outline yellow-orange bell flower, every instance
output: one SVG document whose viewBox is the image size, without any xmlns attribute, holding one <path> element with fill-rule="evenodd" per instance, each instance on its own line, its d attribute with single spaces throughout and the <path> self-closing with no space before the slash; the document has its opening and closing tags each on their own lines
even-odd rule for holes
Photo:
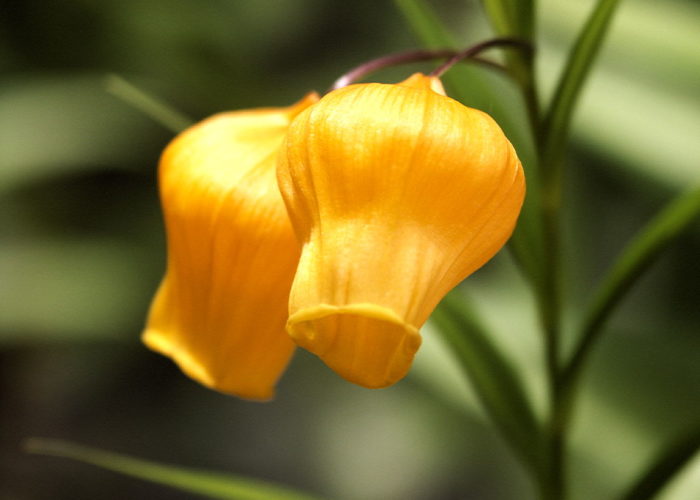
<svg viewBox="0 0 700 500">
<path fill-rule="evenodd" d="M 286 328 L 296 343 L 318 355 L 326 364 L 349 381 L 371 388 L 385 387 L 404 377 L 421 342 L 419 329 L 445 294 L 491 258 L 511 235 L 524 198 L 524 175 L 515 151 L 493 119 L 446 96 L 438 78 L 417 74 L 398 84 L 357 84 L 333 91 L 294 118 L 282 148 L 278 168 L 280 188 L 303 249 L 290 296 L 290 315 Z"/>
<path fill-rule="evenodd" d="M 295 347 L 285 331 L 288 294 L 301 250 L 289 221 L 276 181 L 275 171 L 277 155 L 291 120 L 300 112 L 318 100 L 317 94 L 311 94 L 293 106 L 222 113 L 193 126 L 175 138 L 162 154 L 159 170 L 160 192 L 167 234 L 168 257 L 166 274 L 152 303 L 143 339 L 149 347 L 172 358 L 186 374 L 208 387 L 249 399 L 268 399 L 273 396 L 275 383 L 286 367 Z"/>
</svg>

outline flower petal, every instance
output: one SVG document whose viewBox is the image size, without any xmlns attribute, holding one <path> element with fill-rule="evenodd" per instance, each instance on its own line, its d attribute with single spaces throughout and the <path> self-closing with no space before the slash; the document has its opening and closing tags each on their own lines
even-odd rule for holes
<svg viewBox="0 0 700 500">
<path fill-rule="evenodd" d="M 152 304 L 143 340 L 151 348 L 171 357 L 186 374 L 208 387 L 250 399 L 269 399 L 293 352 L 294 345 L 284 331 L 289 290 L 299 255 L 299 246 L 292 229 L 274 177 L 276 157 L 290 122 L 298 113 L 318 100 L 317 94 L 311 94 L 294 106 L 223 113 L 210 118 L 182 133 L 165 150 L 160 162 L 160 189 L 167 233 L 168 255 L 167 273 Z"/>
<path fill-rule="evenodd" d="M 438 79 L 418 74 L 397 85 L 359 84 L 333 91 L 297 117 L 291 125 L 278 164 L 278 181 L 297 235 L 304 245 L 290 297 L 289 333 L 298 344 L 315 353 L 344 378 L 367 387 L 385 387 L 404 377 L 421 342 L 418 332 L 444 294 L 490 259 L 511 235 L 524 197 L 524 179 L 520 161 L 498 125 L 487 114 L 467 107 L 445 96 Z"/>
</svg>

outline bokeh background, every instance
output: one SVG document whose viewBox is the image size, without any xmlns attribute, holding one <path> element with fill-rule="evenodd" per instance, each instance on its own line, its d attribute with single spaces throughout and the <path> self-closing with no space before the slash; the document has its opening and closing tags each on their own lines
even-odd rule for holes
<svg viewBox="0 0 700 500">
<path fill-rule="evenodd" d="M 361 61 L 420 45 L 391 1 L 253 0 L 10 0 L 3 3 L 0 18 L 0 498 L 15 500 L 187 498 L 191 496 L 70 461 L 24 454 L 21 443 L 30 436 L 54 437 L 170 463 L 226 471 L 285 483 L 335 500 L 527 499 L 534 497 L 522 471 L 486 422 L 468 384 L 428 324 L 425 344 L 409 377 L 390 389 L 371 391 L 346 384 L 311 356 L 299 351 L 271 404 L 256 404 L 213 393 L 186 379 L 169 360 L 147 351 L 138 341 L 147 308 L 164 268 L 164 240 L 157 196 L 156 169 L 159 153 L 174 134 L 108 89 L 116 74 L 196 120 L 219 111 L 250 107 L 288 105 L 310 89 L 325 90 L 335 78 Z M 677 192 L 700 181 L 700 2 L 686 0 L 624 2 L 576 116 L 565 195 L 566 276 L 569 320 L 573 324 L 605 269 L 630 236 Z M 625 486 L 666 440 L 700 419 L 700 223 L 696 223 L 649 272 L 614 317 L 594 357 L 573 436 L 575 499 L 605 499 Z M 505 251 L 463 285 L 500 342 L 521 370 L 534 399 L 543 402 L 540 345 L 532 296 Z M 538 73 L 546 96 L 591 1 L 541 0 Z M 478 1 L 432 1 L 434 8 L 465 46 L 491 36 Z M 700 460 L 696 460 L 662 495 L 667 500 L 700 499 Z M 376 78 L 393 82 L 426 65 L 382 72 Z M 521 108 L 507 82 L 499 81 L 516 114 Z"/>
</svg>

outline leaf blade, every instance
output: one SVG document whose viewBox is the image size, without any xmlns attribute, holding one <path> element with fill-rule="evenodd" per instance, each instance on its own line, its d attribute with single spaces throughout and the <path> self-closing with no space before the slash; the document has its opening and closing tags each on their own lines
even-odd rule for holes
<svg viewBox="0 0 700 500">
<path fill-rule="evenodd" d="M 700 449 L 700 428 L 697 428 L 666 446 L 651 462 L 646 470 L 639 478 L 618 500 L 652 500 L 668 483 L 693 457 Z"/>
<path fill-rule="evenodd" d="M 147 116 L 167 129 L 174 133 L 178 133 L 192 125 L 193 121 L 177 110 L 150 94 L 137 87 L 125 79 L 118 75 L 111 74 L 106 77 L 104 82 L 105 88 L 108 92 Z"/>
<path fill-rule="evenodd" d="M 568 378 L 576 378 L 591 350 L 601 335 L 602 328 L 614 309 L 643 273 L 668 246 L 678 236 L 700 215 L 700 187 L 696 187 L 676 197 L 642 229 L 636 235 L 622 252 L 603 279 L 592 303 L 585 314 L 581 329 L 580 339 L 566 370 Z"/>
<path fill-rule="evenodd" d="M 451 34 L 445 29 L 441 22 L 427 4 L 421 0 L 396 0 L 394 2 L 398 9 L 404 16 L 407 22 L 415 32 L 419 39 L 420 38 L 427 48 L 436 49 L 455 46 L 455 41 Z"/>
<path fill-rule="evenodd" d="M 528 40 L 532 39 L 534 28 L 534 5 L 533 0 L 481 0 L 486 12 L 495 31 L 501 35 L 516 36 Z"/>
<path fill-rule="evenodd" d="M 513 31 L 513 23 L 510 6 L 508 0 L 482 0 L 482 3 L 493 28 L 499 35 L 510 35 Z"/>
<path fill-rule="evenodd" d="M 458 290 L 453 290 L 439 305 L 432 318 L 445 341 L 450 345 L 462 368 L 472 384 L 476 393 L 484 408 L 496 427 L 526 466 L 538 474 L 542 467 L 540 428 L 529 400 L 512 364 L 504 356 L 490 339 L 488 333 L 479 323 Z"/>
<path fill-rule="evenodd" d="M 55 439 L 31 438 L 24 443 L 25 450 L 31 453 L 72 459 L 125 475 L 142 479 L 211 498 L 226 500 L 320 500 L 315 497 L 270 484 L 263 481 L 230 475 L 162 464 Z"/>
<path fill-rule="evenodd" d="M 554 169 L 563 156 L 566 146 L 572 116 L 581 91 L 602 44 L 606 33 L 620 0 L 599 0 L 580 33 L 572 49 L 556 88 L 554 96 L 545 117 L 543 147 L 544 168 Z"/>
</svg>

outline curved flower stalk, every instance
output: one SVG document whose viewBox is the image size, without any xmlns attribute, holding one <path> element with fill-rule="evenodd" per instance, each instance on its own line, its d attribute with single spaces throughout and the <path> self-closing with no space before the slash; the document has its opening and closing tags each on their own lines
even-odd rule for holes
<svg viewBox="0 0 700 500">
<path fill-rule="evenodd" d="M 318 100 L 317 94 L 310 94 L 293 106 L 232 112 L 216 115 L 183 132 L 164 151 L 160 164 L 160 190 L 167 233 L 168 258 L 166 275 L 152 303 L 143 340 L 149 347 L 172 358 L 186 374 L 208 387 L 250 399 L 270 399 L 275 385 L 293 353 L 294 345 L 285 332 L 288 296 L 300 251 L 277 186 L 275 175 L 276 158 L 290 122 L 300 112 Z"/>
<path fill-rule="evenodd" d="M 446 96 L 438 78 L 417 74 L 398 84 L 358 84 L 335 90 L 296 117 L 289 129 L 278 163 L 278 181 L 295 230 L 304 247 L 290 295 L 290 315 L 286 328 L 296 343 L 317 355 L 346 380 L 371 388 L 386 387 L 405 376 L 421 343 L 419 329 L 445 294 L 487 261 L 502 247 L 512 232 L 524 198 L 524 175 L 515 151 L 493 119 Z"/>
</svg>

